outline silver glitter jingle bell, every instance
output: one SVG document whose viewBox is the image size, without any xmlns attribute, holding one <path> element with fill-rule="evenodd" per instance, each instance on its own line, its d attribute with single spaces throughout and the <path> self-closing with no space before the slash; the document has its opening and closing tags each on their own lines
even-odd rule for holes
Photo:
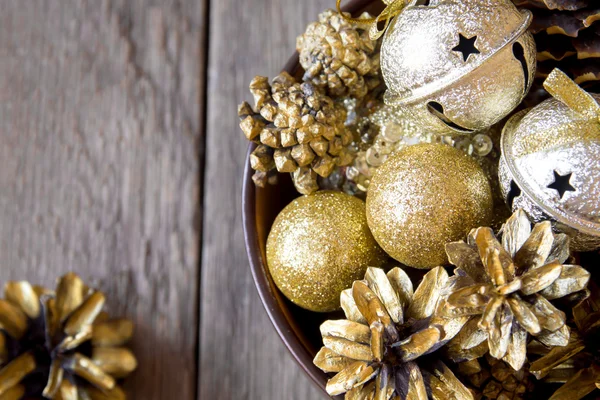
<svg viewBox="0 0 600 400">
<path fill-rule="evenodd" d="M 502 191 L 508 204 L 515 210 L 521 207 L 535 221 L 552 220 L 555 230 L 568 234 L 571 238 L 571 249 L 578 251 L 589 251 L 600 248 L 600 104 L 600 95 L 587 93 L 556 68 L 543 84 L 553 97 L 543 102 L 529 111 L 525 110 L 514 115 L 506 124 L 501 139 L 502 156 L 500 161 L 499 174 Z"/>
<path fill-rule="evenodd" d="M 434 133 L 443 134 L 467 134 L 488 128 L 510 113 L 522 100 L 529 90 L 535 71 L 536 51 L 533 37 L 527 30 L 532 17 L 528 10 L 520 11 L 509 0 L 431 0 L 429 5 L 411 5 L 404 9 L 390 25 L 384 37 L 381 50 L 381 67 L 383 76 L 388 88 L 385 98 L 386 104 L 403 106 L 415 122 Z"/>
</svg>

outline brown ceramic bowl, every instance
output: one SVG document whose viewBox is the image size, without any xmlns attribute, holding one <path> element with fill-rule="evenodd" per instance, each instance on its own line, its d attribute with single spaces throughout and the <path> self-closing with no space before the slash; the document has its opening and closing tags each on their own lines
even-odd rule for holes
<svg viewBox="0 0 600 400">
<path fill-rule="evenodd" d="M 324 391 L 328 376 L 312 364 L 312 360 L 322 344 L 319 330 L 319 326 L 324 320 L 332 318 L 343 318 L 342 313 L 320 314 L 304 310 L 287 300 L 275 285 L 269 273 L 266 262 L 266 240 L 273 221 L 280 211 L 298 195 L 288 174 L 280 174 L 279 184 L 262 189 L 254 186 L 252 179 L 253 171 L 250 167 L 249 156 L 256 146 L 252 143 L 248 149 L 244 177 L 242 198 L 243 222 L 246 247 L 254 280 L 263 304 L 279 335 L 296 360 L 316 385 Z M 364 11 L 376 12 L 381 10 L 379 2 L 371 0 L 353 0 L 343 9 L 356 15 Z M 297 52 L 285 65 L 284 70 L 301 79 L 303 71 L 298 62 Z"/>
</svg>

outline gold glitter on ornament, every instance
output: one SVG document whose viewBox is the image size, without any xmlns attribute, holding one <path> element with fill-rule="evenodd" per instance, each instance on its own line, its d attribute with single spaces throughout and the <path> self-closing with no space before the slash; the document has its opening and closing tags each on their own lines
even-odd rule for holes
<svg viewBox="0 0 600 400">
<path fill-rule="evenodd" d="M 276 284 L 286 297 L 296 304 L 311 311 L 326 312 L 340 308 L 340 293 L 356 280 L 362 279 L 368 266 L 382 266 L 387 258 L 373 237 L 367 225 L 364 201 L 343 193 L 330 191 L 321 191 L 311 195 L 297 198 L 280 212 L 271 229 L 267 242 L 267 259 L 270 272 Z"/>
<path fill-rule="evenodd" d="M 446 243 L 458 240 L 463 237 L 473 228 L 490 222 L 493 214 L 493 198 L 489 183 L 483 170 L 473 159 L 460 150 L 442 144 L 420 144 L 405 148 L 392 156 L 377 170 L 372 180 L 367 197 L 367 221 L 376 240 L 389 255 L 406 265 L 417 268 L 431 268 L 447 263 L 444 247 Z"/>
<path fill-rule="evenodd" d="M 451 146 L 463 151 L 477 160 L 487 173 L 489 178 L 497 179 L 497 166 L 499 153 L 495 151 L 492 136 L 499 136 L 501 128 L 499 124 L 476 135 L 471 136 L 452 134 L 454 135 L 436 135 L 414 124 L 401 108 L 397 106 L 381 105 L 369 114 L 368 119 L 370 129 L 366 138 L 361 135 L 361 146 L 356 149 L 356 156 L 352 165 L 344 169 L 346 178 L 356 184 L 357 192 L 367 192 L 370 181 L 375 171 L 379 167 L 393 154 L 406 147 L 421 143 L 439 143 Z M 504 201 L 499 193 L 500 202 L 504 207 Z"/>
</svg>

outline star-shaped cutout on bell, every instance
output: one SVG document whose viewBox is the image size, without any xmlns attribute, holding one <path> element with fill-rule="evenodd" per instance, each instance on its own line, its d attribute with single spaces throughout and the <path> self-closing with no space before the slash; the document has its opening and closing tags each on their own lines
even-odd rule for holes
<svg viewBox="0 0 600 400">
<path fill-rule="evenodd" d="M 553 189 L 557 191 L 561 200 L 567 191 L 573 192 L 577 190 L 570 184 L 570 180 L 573 173 L 569 173 L 565 175 L 561 175 L 555 171 L 553 171 L 554 175 L 554 182 L 547 186 L 548 188 Z"/>
<path fill-rule="evenodd" d="M 466 62 L 471 54 L 480 54 L 480 51 L 476 48 L 475 43 L 477 36 L 474 36 L 470 38 L 467 38 L 460 33 L 459 34 L 459 44 L 451 50 L 458 52 L 461 52 L 463 56 L 463 61 Z"/>
</svg>

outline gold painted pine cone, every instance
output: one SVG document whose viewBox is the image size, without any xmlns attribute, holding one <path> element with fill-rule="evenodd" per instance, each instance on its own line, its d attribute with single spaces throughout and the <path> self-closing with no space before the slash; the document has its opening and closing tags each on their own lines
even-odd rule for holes
<svg viewBox="0 0 600 400">
<path fill-rule="evenodd" d="M 301 66 L 306 70 L 303 79 L 325 89 L 328 95 L 334 97 L 349 96 L 360 99 L 366 96 L 368 92 L 381 84 L 379 51 L 377 41 L 370 39 L 368 30 L 344 19 L 342 15 L 331 9 L 319 14 L 319 20 L 308 25 L 306 32 L 297 38 L 296 46 Z M 369 18 L 368 12 L 363 17 Z"/>
<path fill-rule="evenodd" d="M 425 400 L 429 398 L 442 400 L 459 399 L 473 399 L 472 394 L 440 360 L 433 361 L 420 357 L 433 352 L 445 344 L 453 330 L 437 323 L 431 318 L 443 294 L 443 289 L 448 281 L 448 274 L 442 267 L 430 270 L 414 292 L 411 280 L 401 268 L 394 268 L 386 274 L 382 269 L 372 267 L 367 270 L 364 280 L 354 282 L 353 287 L 342 292 L 340 300 L 347 319 L 326 321 L 320 326 L 324 347 L 320 350 L 313 361 L 316 366 L 326 372 L 337 373 L 327 382 L 326 389 L 331 396 L 345 394 L 345 400 L 364 399 L 384 400 L 393 399 L 412 399 Z"/>
<path fill-rule="evenodd" d="M 296 189 L 303 194 L 311 194 L 319 189 L 317 176 L 328 177 L 336 167 L 349 165 L 354 159 L 347 146 L 353 141 L 352 133 L 345 128 L 346 110 L 342 105 L 334 101 L 311 83 L 298 83 L 286 72 L 282 72 L 269 84 L 267 77 L 256 76 L 249 85 L 255 101 L 255 110 L 246 101 L 239 106 L 240 127 L 247 139 L 259 144 L 250 157 L 251 167 L 256 171 L 253 177 L 255 184 L 260 187 L 264 187 L 266 183 L 274 183 L 274 172 L 291 173 Z"/>
<path fill-rule="evenodd" d="M 597 389 L 600 389 L 600 345 L 599 341 L 600 327 L 600 295 L 596 286 L 590 289 L 590 295 L 573 308 L 573 314 L 574 324 L 572 328 L 569 343 L 563 347 L 555 347 L 550 349 L 538 342 L 534 341 L 528 347 L 528 351 L 533 354 L 542 354 L 543 356 L 532 363 L 530 369 L 531 373 L 539 379 L 552 383 L 564 383 L 561 387 L 553 393 L 550 400 L 578 400 L 595 391 L 597 399 Z"/>
<path fill-rule="evenodd" d="M 526 367 L 516 371 L 509 365 L 503 361 L 495 359 L 487 353 L 484 357 L 459 363 L 457 366 L 458 371 L 457 375 L 462 380 L 469 383 L 476 388 L 475 393 L 476 399 L 489 400 L 521 400 L 530 397 L 535 387 L 534 379 Z"/>
<path fill-rule="evenodd" d="M 124 319 L 109 319 L 106 313 L 101 311 L 105 301 L 104 294 L 87 287 L 77 275 L 69 273 L 59 279 L 55 292 L 24 282 L 8 282 L 5 286 L 5 299 L 0 300 L 0 324 L 2 328 L 0 335 L 0 399 L 7 400 L 26 398 L 41 398 L 67 400 L 125 400 L 127 395 L 117 386 L 116 380 L 128 376 L 138 365 L 132 352 L 123 346 L 133 336 L 133 323 Z"/>
<path fill-rule="evenodd" d="M 553 69 L 557 67 L 566 72 L 579 84 L 596 84 L 600 79 L 600 42 L 599 29 L 597 21 L 600 20 L 600 11 L 597 0 L 513 0 L 516 6 L 529 8 L 533 13 L 533 21 L 530 28 L 536 40 L 538 65 L 536 78 L 544 79 Z"/>
<path fill-rule="evenodd" d="M 526 360 L 526 347 L 528 335 L 532 335 L 540 342 L 548 346 L 566 346 L 569 340 L 569 331 L 565 323 L 565 313 L 556 308 L 550 301 L 584 289 L 589 281 L 590 273 L 580 266 L 564 264 L 569 257 L 568 238 L 565 234 L 553 234 L 550 222 L 538 223 L 532 228 L 523 210 L 518 210 L 507 220 L 501 231 L 501 241 L 497 240 L 491 228 L 477 228 L 470 233 L 466 243 L 461 241 L 448 244 L 446 248 L 450 263 L 456 266 L 454 284 L 443 313 L 449 317 L 465 317 L 470 318 L 459 333 L 449 342 L 447 350 L 450 357 L 456 362 L 478 358 L 489 352 L 492 357 L 503 360 L 517 370 L 522 368 Z"/>
</svg>

